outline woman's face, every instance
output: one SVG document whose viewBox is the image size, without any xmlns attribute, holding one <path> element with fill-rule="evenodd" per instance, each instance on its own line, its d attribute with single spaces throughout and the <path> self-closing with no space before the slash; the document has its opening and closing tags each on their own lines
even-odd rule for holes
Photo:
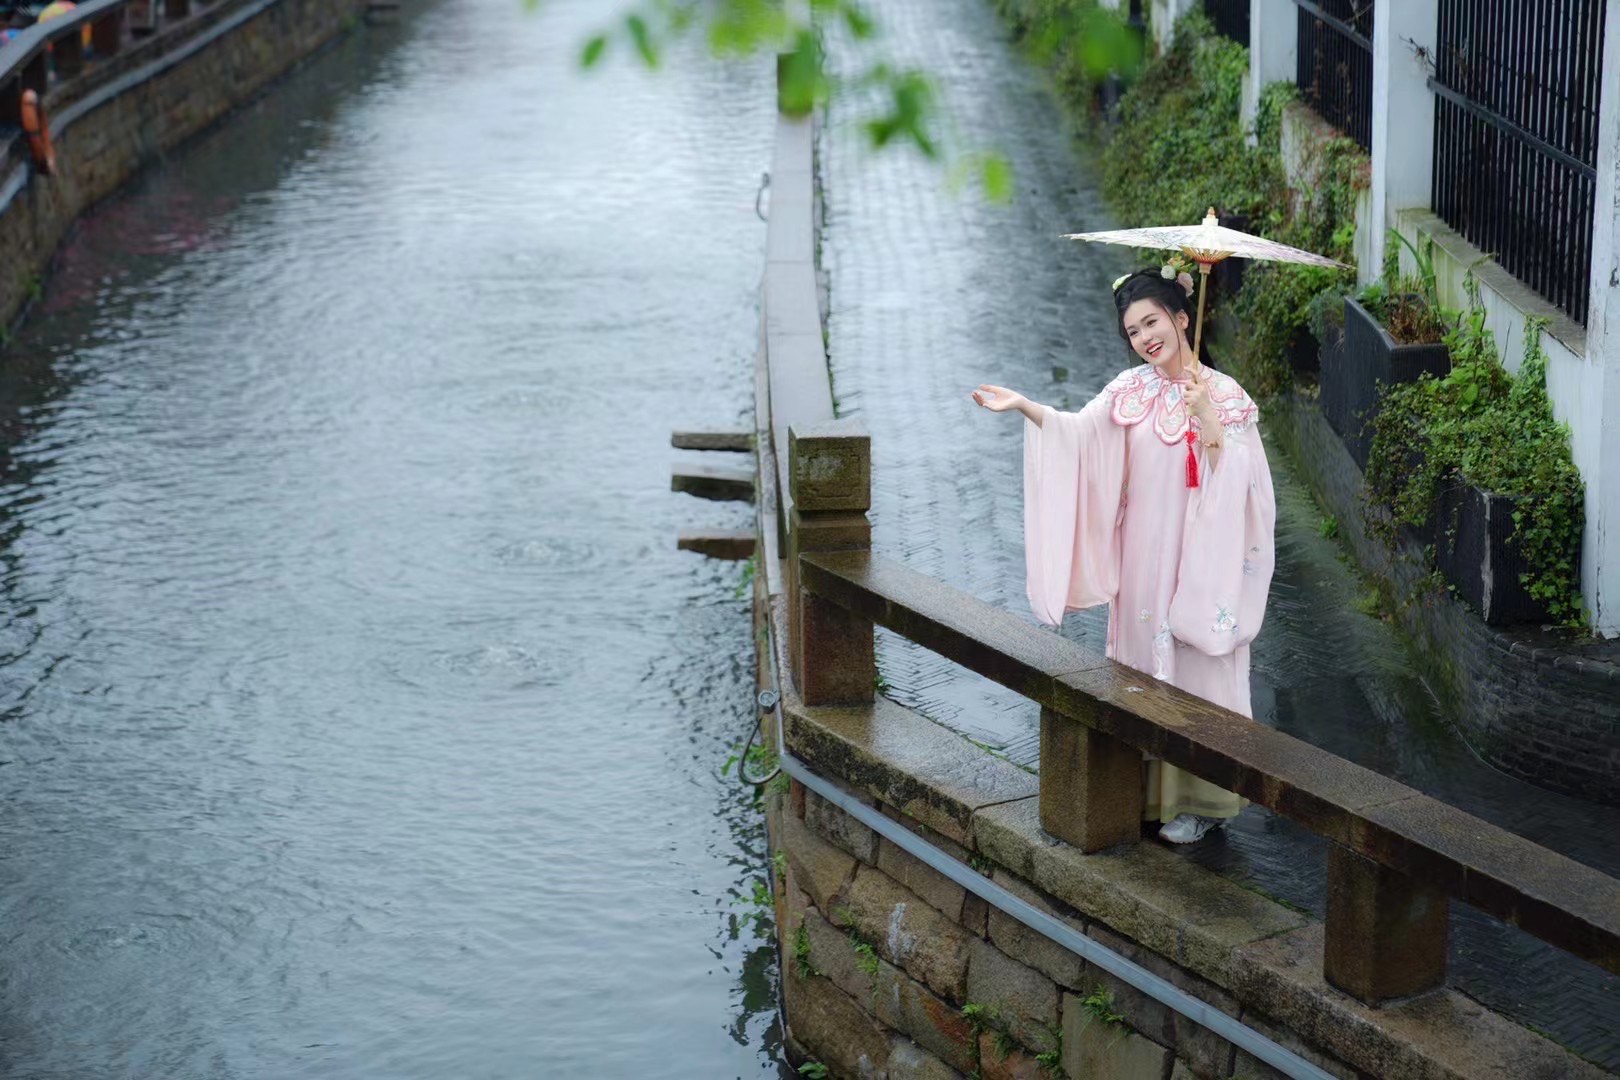
<svg viewBox="0 0 1620 1080">
<path fill-rule="evenodd" d="M 1172 314 L 1154 300 L 1138 299 L 1126 309 L 1123 320 L 1126 335 L 1135 353 L 1148 363 L 1159 368 L 1180 358 L 1188 318 L 1185 313 Z"/>
</svg>

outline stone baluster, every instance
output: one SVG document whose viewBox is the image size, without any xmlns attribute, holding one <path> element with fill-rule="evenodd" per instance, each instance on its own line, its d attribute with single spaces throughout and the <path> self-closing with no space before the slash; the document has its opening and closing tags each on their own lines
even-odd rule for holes
<svg viewBox="0 0 1620 1080">
<path fill-rule="evenodd" d="M 871 549 L 871 528 L 866 512 L 870 506 L 870 439 L 860 422 L 844 420 L 789 428 L 789 483 L 792 505 L 788 518 L 788 567 L 789 633 L 795 684 L 807 705 L 862 704 L 874 701 L 875 670 L 872 622 L 800 588 L 799 557 L 806 553 Z"/>
<path fill-rule="evenodd" d="M 1441 986 L 1444 981 L 1447 951 L 1449 900 L 1444 892 L 1336 844 L 1330 848 L 1323 971 L 1328 983 L 1371 1006 Z"/>
<path fill-rule="evenodd" d="M 1039 815 L 1042 828 L 1051 835 L 1088 853 L 1141 838 L 1143 800 L 1143 760 L 1139 751 L 1120 740 L 1077 719 L 1043 707 L 1040 724 Z"/>
<path fill-rule="evenodd" d="M 98 57 L 105 58 L 117 55 L 121 50 L 123 42 L 125 25 L 125 8 L 121 5 L 110 10 L 92 23 L 92 47 Z"/>
<path fill-rule="evenodd" d="M 63 37 L 56 39 L 52 45 L 53 60 L 57 75 L 64 79 L 73 77 L 82 71 L 84 63 L 84 36 L 81 28 Z"/>
<path fill-rule="evenodd" d="M 34 90 L 43 102 L 49 87 L 49 60 L 46 53 L 42 52 L 30 59 L 21 71 L 21 90 Z M 16 122 L 18 116 L 14 113 L 6 122 Z"/>
</svg>

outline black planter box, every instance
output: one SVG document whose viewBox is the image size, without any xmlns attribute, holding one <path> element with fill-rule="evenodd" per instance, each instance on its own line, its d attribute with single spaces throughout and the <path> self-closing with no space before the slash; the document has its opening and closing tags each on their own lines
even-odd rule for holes
<svg viewBox="0 0 1620 1080">
<path fill-rule="evenodd" d="M 1515 528 L 1512 518 L 1516 498 L 1484 492 L 1461 479 L 1454 478 L 1443 484 L 1437 501 L 1434 537 L 1436 564 L 1458 593 L 1488 625 L 1499 626 L 1545 619 L 1545 607 L 1531 598 L 1520 579 L 1528 568 L 1516 545 L 1509 540 Z"/>
<path fill-rule="evenodd" d="M 1416 380 L 1424 371 L 1443 377 L 1449 370 L 1449 356 L 1445 345 L 1398 345 L 1370 313 L 1354 299 L 1346 297 L 1343 342 L 1332 362 L 1322 364 L 1320 402 L 1325 418 L 1342 439 L 1359 469 L 1366 470 L 1372 433 L 1379 402 L 1379 384 L 1395 384 Z"/>
<path fill-rule="evenodd" d="M 1225 259 L 1215 264 L 1211 272 L 1210 281 L 1214 291 L 1225 297 L 1235 297 L 1241 289 L 1248 259 L 1234 257 Z M 1248 231 L 1250 224 L 1249 216 L 1245 214 L 1219 214 L 1216 219 L 1219 225 L 1239 231 Z"/>
</svg>

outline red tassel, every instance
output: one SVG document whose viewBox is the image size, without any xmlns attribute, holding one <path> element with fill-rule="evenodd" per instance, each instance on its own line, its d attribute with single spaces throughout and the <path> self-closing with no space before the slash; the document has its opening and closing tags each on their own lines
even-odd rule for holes
<svg viewBox="0 0 1620 1080">
<path fill-rule="evenodd" d="M 1189 427 L 1184 437 L 1187 444 L 1186 479 L 1187 488 L 1199 488 L 1199 477 L 1197 460 L 1194 449 L 1196 438 L 1195 432 Z"/>
</svg>

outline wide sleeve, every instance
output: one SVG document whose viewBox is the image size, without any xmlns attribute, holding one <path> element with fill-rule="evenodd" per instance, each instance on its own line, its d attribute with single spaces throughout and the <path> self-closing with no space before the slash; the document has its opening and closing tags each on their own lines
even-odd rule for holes
<svg viewBox="0 0 1620 1080">
<path fill-rule="evenodd" d="M 1028 597 L 1037 619 L 1050 626 L 1060 625 L 1065 611 L 1109 603 L 1118 591 L 1120 548 L 1118 527 L 1125 468 L 1125 429 L 1113 423 L 1109 414 L 1110 399 L 1105 391 L 1076 414 L 1045 408 L 1040 426 L 1026 419 L 1024 450 L 1024 522 Z"/>
<path fill-rule="evenodd" d="M 1214 469 L 1204 468 L 1203 483 L 1191 493 L 1185 523 L 1176 590 L 1169 611 L 1169 626 L 1175 638 L 1211 656 L 1225 655 L 1251 642 L 1261 629 L 1275 561 L 1275 499 L 1270 471 L 1258 428 L 1251 422 L 1226 425 L 1220 457 Z"/>
</svg>

